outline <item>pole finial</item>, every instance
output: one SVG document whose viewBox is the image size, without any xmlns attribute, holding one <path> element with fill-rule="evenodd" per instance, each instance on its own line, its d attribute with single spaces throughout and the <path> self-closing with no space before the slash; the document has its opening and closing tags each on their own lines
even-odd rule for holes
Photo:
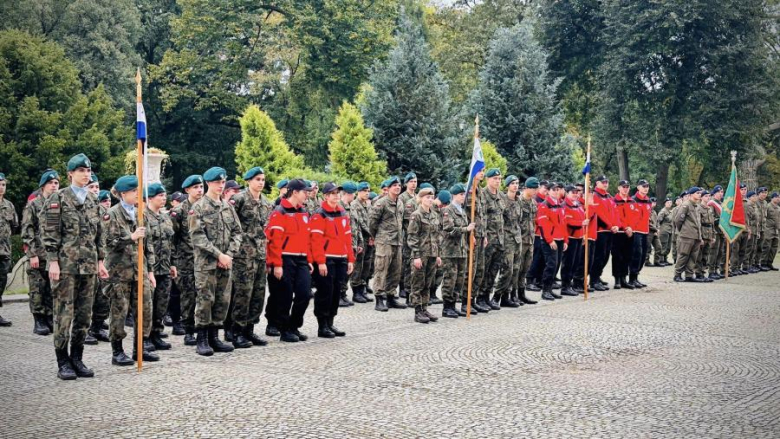
<svg viewBox="0 0 780 439">
<path fill-rule="evenodd" d="M 477 114 L 475 118 L 475 138 L 479 138 L 479 115 Z"/>
<path fill-rule="evenodd" d="M 730 152 L 731 156 L 732 163 L 734 163 L 736 161 L 737 151 L 735 150 L 733 150 Z"/>
</svg>

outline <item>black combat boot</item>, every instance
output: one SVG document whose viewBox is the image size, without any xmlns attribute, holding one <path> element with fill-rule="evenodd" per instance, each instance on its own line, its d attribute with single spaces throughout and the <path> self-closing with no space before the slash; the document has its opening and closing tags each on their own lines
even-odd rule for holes
<svg viewBox="0 0 780 439">
<path fill-rule="evenodd" d="M 299 328 L 295 328 L 297 329 L 292 330 L 292 333 L 296 335 L 298 337 L 299 341 L 303 342 L 308 340 L 308 336 L 302 333 L 301 333 Z"/>
<path fill-rule="evenodd" d="M 179 322 L 175 322 L 173 326 L 172 333 L 173 335 L 182 336 L 180 335 L 185 335 L 186 333 L 183 323 Z"/>
<path fill-rule="evenodd" d="M 84 343 L 84 344 L 89 345 L 96 345 L 98 344 L 98 340 L 93 336 L 88 331 L 85 338 Z"/>
<path fill-rule="evenodd" d="M 550 286 L 547 287 L 547 288 L 550 294 L 556 299 L 562 299 L 562 296 L 558 294 L 554 291 L 554 289 L 551 284 Z"/>
<path fill-rule="evenodd" d="M 544 300 L 553 301 L 557 298 L 553 295 L 551 285 L 544 287 L 542 293 L 541 298 Z"/>
<path fill-rule="evenodd" d="M 280 336 L 280 341 L 285 342 L 289 342 L 291 343 L 300 341 L 299 337 L 293 332 L 288 330 L 282 330 Z"/>
<path fill-rule="evenodd" d="M 436 287 L 432 287 L 430 293 L 429 303 L 433 305 L 439 304 L 443 304 L 443 300 L 438 297 L 437 296 L 436 291 L 437 293 L 437 289 Z"/>
<path fill-rule="evenodd" d="M 197 342 L 195 336 L 195 330 L 194 326 L 190 326 L 188 324 L 185 328 L 184 345 L 187 346 L 193 346 L 197 345 Z"/>
<path fill-rule="evenodd" d="M 97 321 L 93 321 L 90 326 L 89 331 L 88 329 L 88 334 L 95 338 L 96 340 L 104 342 L 110 342 L 107 331 L 102 328 L 101 322 Z"/>
<path fill-rule="evenodd" d="M 120 366 L 129 366 L 134 364 L 134 362 L 131 358 L 126 355 L 123 348 L 123 344 L 122 340 L 111 341 L 112 351 L 112 364 Z"/>
<path fill-rule="evenodd" d="M 427 306 L 423 306 L 423 313 L 428 317 L 430 322 L 437 322 L 439 318 L 428 311 Z"/>
<path fill-rule="evenodd" d="M 84 348 L 83 345 L 71 345 L 70 359 L 72 367 L 78 377 L 82 378 L 87 377 L 94 377 L 94 371 L 85 365 L 82 360 L 83 352 Z"/>
<path fill-rule="evenodd" d="M 232 346 L 224 343 L 219 339 L 218 333 L 219 329 L 215 326 L 210 326 L 207 331 L 208 337 L 208 343 L 211 348 L 216 352 L 220 352 L 224 353 L 231 352 L 235 349 Z"/>
<path fill-rule="evenodd" d="M 520 305 L 513 300 L 513 297 L 516 297 L 516 293 L 513 289 L 511 292 L 500 297 L 499 305 L 502 307 L 517 308 L 522 305 Z"/>
<path fill-rule="evenodd" d="M 318 331 L 317 336 L 320 338 L 334 338 L 337 336 L 331 330 L 327 323 L 327 319 L 324 317 L 317 317 L 318 325 Z"/>
<path fill-rule="evenodd" d="M 445 302 L 444 305 L 442 312 L 442 317 L 449 318 L 457 318 L 461 315 L 455 310 L 455 303 L 453 302 Z"/>
<path fill-rule="evenodd" d="M 377 311 L 383 312 L 387 312 L 388 311 L 388 307 L 385 303 L 385 299 L 384 297 L 376 296 L 376 300 L 375 309 Z"/>
<path fill-rule="evenodd" d="M 373 291 L 370 290 L 366 284 L 362 288 L 361 292 L 361 296 L 365 299 L 367 303 L 373 302 L 375 300 L 368 294 L 373 294 Z"/>
<path fill-rule="evenodd" d="M 226 342 L 232 342 L 234 341 L 233 324 L 229 324 L 225 327 L 224 332 L 224 337 Z"/>
<path fill-rule="evenodd" d="M 419 323 L 423 323 L 426 324 L 430 322 L 429 318 L 425 313 L 422 306 L 418 305 L 419 306 L 415 306 L 415 312 L 414 321 Z"/>
<path fill-rule="evenodd" d="M 647 287 L 647 285 L 641 282 L 638 277 L 639 275 L 639 273 L 638 272 L 635 276 L 634 283 L 635 286 L 639 288 L 643 288 Z"/>
<path fill-rule="evenodd" d="M 333 333 L 338 337 L 342 337 L 346 335 L 347 334 L 343 331 L 339 330 L 338 328 L 334 326 L 334 317 L 332 316 L 327 318 L 327 322 L 328 326 Z"/>
<path fill-rule="evenodd" d="M 270 337 L 277 337 L 281 336 L 281 333 L 279 329 L 273 325 L 269 323 L 266 327 L 265 332 L 266 335 Z"/>
<path fill-rule="evenodd" d="M 622 289 L 628 289 L 632 290 L 636 288 L 633 284 L 627 281 L 627 276 L 623 276 L 619 278 L 620 284 Z"/>
<path fill-rule="evenodd" d="M 532 300 L 527 297 L 525 288 L 519 288 L 518 290 L 518 294 L 519 300 L 525 304 L 529 305 L 533 305 L 539 303 L 536 301 Z"/>
<path fill-rule="evenodd" d="M 347 307 L 354 306 L 354 303 L 347 298 L 346 292 L 342 293 L 341 293 L 339 301 L 339 307 Z"/>
<path fill-rule="evenodd" d="M 56 356 L 58 365 L 58 371 L 57 375 L 60 379 L 65 380 L 73 380 L 77 379 L 77 374 L 73 369 L 68 355 L 67 348 L 63 349 L 55 349 Z"/>
<path fill-rule="evenodd" d="M 209 346 L 208 333 L 208 328 L 197 328 L 197 341 L 196 354 L 203 356 L 210 356 L 214 354 L 213 349 Z"/>
<path fill-rule="evenodd" d="M 166 342 L 161 338 L 160 333 L 156 331 L 152 331 L 150 335 L 149 340 L 156 350 L 167 350 L 171 349 L 171 344 Z"/>
<path fill-rule="evenodd" d="M 584 283 L 582 279 L 574 279 L 573 283 L 572 284 L 572 290 L 579 294 L 585 293 L 584 292 Z"/>
<path fill-rule="evenodd" d="M 623 286 L 620 277 L 615 277 L 614 280 L 614 289 L 617 290 L 622 288 Z"/>
<path fill-rule="evenodd" d="M 374 294 L 374 290 L 368 285 L 368 282 L 365 286 L 366 295 L 367 294 Z"/>
<path fill-rule="evenodd" d="M 397 300 L 394 296 L 390 296 L 388 297 L 387 298 L 387 307 L 391 309 L 406 309 L 407 305 L 397 301 Z"/>
<path fill-rule="evenodd" d="M 529 291 L 532 291 L 537 292 L 542 291 L 542 290 L 541 286 L 536 282 L 537 281 L 532 279 L 527 282 L 525 289 Z"/>
<path fill-rule="evenodd" d="M 492 309 L 491 308 L 488 304 L 486 298 L 481 295 L 480 295 L 476 297 L 475 302 L 472 306 L 472 308 L 474 308 L 476 304 L 477 309 L 481 312 L 488 312 Z"/>
<path fill-rule="evenodd" d="M 568 296 L 573 297 L 578 296 L 578 294 L 571 286 L 571 282 L 565 282 L 562 286 L 562 288 L 560 294 L 562 296 Z"/>
<path fill-rule="evenodd" d="M 468 309 L 468 302 L 465 295 L 461 301 L 461 306 L 458 312 L 459 316 L 465 317 L 469 315 L 467 313 Z M 478 314 L 478 310 L 477 312 L 473 307 L 471 310 L 471 314 L 473 315 Z"/>
<path fill-rule="evenodd" d="M 51 332 L 48 327 L 45 321 L 45 317 L 39 314 L 34 314 L 34 326 L 33 333 L 38 335 L 45 336 L 50 334 Z"/>
<path fill-rule="evenodd" d="M 352 289 L 353 295 L 353 299 L 351 300 L 355 303 L 367 303 L 367 299 L 363 296 L 362 291 L 365 288 L 362 286 L 353 286 Z"/>
<path fill-rule="evenodd" d="M 242 349 L 249 348 L 253 346 L 253 344 L 250 340 L 245 337 L 245 333 L 244 328 L 234 323 L 233 329 L 234 338 L 232 342 L 233 347 L 237 349 Z"/>
<path fill-rule="evenodd" d="M 142 345 L 142 357 L 143 361 L 152 362 L 160 361 L 160 357 L 155 352 L 147 350 L 147 342 L 151 347 L 151 342 L 148 342 L 147 338 L 143 338 Z M 134 339 L 133 346 L 132 359 L 137 361 L 137 349 L 138 345 L 137 343 L 137 339 Z"/>
<path fill-rule="evenodd" d="M 165 314 L 162 321 L 163 325 L 168 327 L 172 327 L 173 325 L 173 320 L 169 314 Z"/>
<path fill-rule="evenodd" d="M 251 341 L 253 345 L 258 346 L 265 346 L 269 343 L 254 333 L 254 324 L 248 324 L 244 329 L 244 337 Z"/>
<path fill-rule="evenodd" d="M 492 308 L 490 309 L 499 310 L 501 309 L 501 305 L 502 297 L 499 293 L 496 292 L 495 291 L 491 300 L 489 294 L 488 296 L 489 300 L 488 302 Z"/>
</svg>

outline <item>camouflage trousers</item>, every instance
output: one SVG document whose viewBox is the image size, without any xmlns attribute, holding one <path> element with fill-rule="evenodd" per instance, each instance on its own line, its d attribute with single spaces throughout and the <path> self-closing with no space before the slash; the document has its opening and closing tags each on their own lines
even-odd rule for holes
<svg viewBox="0 0 780 439">
<path fill-rule="evenodd" d="M 496 295 L 503 297 L 508 297 L 511 292 L 517 288 L 519 282 L 518 277 L 521 270 L 522 259 L 522 245 L 518 243 L 512 238 L 506 238 L 505 243 L 503 257 L 496 291 Z"/>
<path fill-rule="evenodd" d="M 482 280 L 480 284 L 479 295 L 485 298 L 490 295 L 496 282 L 496 278 L 503 263 L 505 246 L 497 242 L 492 242 L 484 249 L 484 272 Z"/>
<path fill-rule="evenodd" d="M 54 326 L 53 339 L 55 349 L 66 349 L 69 341 L 72 345 L 79 346 L 83 345 L 90 325 L 95 288 L 97 284 L 98 275 L 82 275 L 61 273 L 58 281 L 52 281 L 53 313 Z"/>
<path fill-rule="evenodd" d="M 673 260 L 676 264 L 678 252 L 677 247 L 678 236 L 676 232 L 673 232 L 671 239 L 671 250 L 673 258 Z"/>
<path fill-rule="evenodd" d="M 231 291 L 231 270 L 218 269 L 198 271 L 195 272 L 195 286 L 197 293 L 195 307 L 195 324 L 196 328 L 218 327 L 222 325 L 227 314 L 230 303 Z"/>
<path fill-rule="evenodd" d="M 692 277 L 694 275 L 696 268 L 696 263 L 700 249 L 700 241 L 695 239 L 686 238 L 678 236 L 676 245 L 678 250 L 677 259 L 675 265 L 675 275 L 680 277 L 684 271 L 688 277 Z"/>
<path fill-rule="evenodd" d="M 533 261 L 534 253 L 534 246 L 533 242 L 522 242 L 520 248 L 519 261 L 519 269 L 517 274 L 518 278 L 517 287 L 518 291 L 525 290 L 527 274 L 530 270 Z"/>
<path fill-rule="evenodd" d="M 472 299 L 476 298 L 479 293 L 480 287 L 484 278 L 485 272 L 485 256 L 486 256 L 484 244 L 484 237 L 476 237 L 473 255 L 473 267 L 471 276 L 472 288 Z"/>
<path fill-rule="evenodd" d="M 125 320 L 128 315 L 132 316 L 135 323 L 137 320 L 137 280 L 120 282 L 110 280 L 105 283 L 104 290 L 110 299 L 110 308 L 109 339 L 112 341 L 120 341 L 126 338 L 127 334 L 125 330 Z M 143 336 L 147 337 L 151 334 L 152 326 L 151 324 L 153 315 L 152 306 L 152 288 L 148 278 L 145 278 L 143 284 Z M 134 329 L 137 332 L 137 322 Z"/>
<path fill-rule="evenodd" d="M 653 257 L 653 263 L 657 264 L 662 261 L 662 248 L 661 241 L 660 237 L 658 233 L 650 232 L 648 235 L 648 249 L 646 258 L 645 263 L 649 263 L 651 258 L 651 253 Z"/>
<path fill-rule="evenodd" d="M 51 286 L 45 260 L 40 262 L 39 268 L 35 269 L 28 266 L 27 272 L 29 288 L 29 304 L 30 310 L 33 315 L 49 316 L 52 315 L 52 308 L 53 304 Z"/>
<path fill-rule="evenodd" d="M 413 259 L 410 263 L 411 280 L 410 281 L 411 290 L 410 301 L 413 306 L 419 306 L 428 307 L 430 298 L 430 290 L 435 278 L 437 257 L 421 257 L 422 267 L 419 269 L 413 266 Z"/>
<path fill-rule="evenodd" d="M 9 256 L 0 256 L 0 309 L 2 306 L 2 297 L 8 282 L 8 275 L 11 269 L 11 260 Z"/>
<path fill-rule="evenodd" d="M 780 244 L 780 237 L 776 236 L 768 236 L 763 240 L 761 262 L 761 266 L 771 266 L 773 263 L 778 250 L 778 244 Z"/>
<path fill-rule="evenodd" d="M 180 293 L 180 310 L 181 320 L 187 328 L 194 328 L 195 323 L 194 318 L 194 314 L 196 298 L 195 276 L 193 271 L 185 271 L 183 270 L 178 272 L 178 276 L 174 281 Z"/>
<path fill-rule="evenodd" d="M 468 258 L 442 258 L 442 265 L 437 271 L 443 273 L 442 284 L 442 299 L 448 303 L 453 303 L 461 301 L 461 295 L 466 296 L 466 279 L 468 267 Z"/>
<path fill-rule="evenodd" d="M 354 268 L 349 280 L 352 287 L 357 287 L 367 285 L 370 274 L 370 269 L 373 262 L 375 247 L 366 245 L 361 253 L 356 253 L 355 256 Z M 364 236 L 366 243 L 368 238 Z"/>
<path fill-rule="evenodd" d="M 392 297 L 396 296 L 396 289 L 399 284 L 402 272 L 402 251 L 401 246 L 397 246 L 385 244 L 376 244 L 375 265 L 375 273 L 376 277 L 374 281 L 375 289 L 375 294 L 379 297 Z"/>
<path fill-rule="evenodd" d="M 172 280 L 169 274 L 155 274 L 156 285 L 152 297 L 152 331 L 157 332 L 163 332 L 164 328 L 163 319 L 167 311 L 169 303 Z"/>
<path fill-rule="evenodd" d="M 745 270 L 749 267 L 747 259 L 749 255 L 748 249 L 750 242 L 750 238 L 746 232 L 744 232 L 733 242 L 731 250 L 731 270 L 735 270 L 740 269 Z"/>
<path fill-rule="evenodd" d="M 758 264 L 760 257 L 760 246 L 761 236 L 755 233 L 750 236 L 750 254 L 748 258 L 748 267 L 754 267 Z"/>
<path fill-rule="evenodd" d="M 101 324 L 110 318 L 110 297 L 104 286 L 107 282 L 99 278 L 98 277 L 93 304 L 92 313 L 92 322 L 96 324 Z"/>
<path fill-rule="evenodd" d="M 442 284 L 443 280 L 443 272 L 441 268 L 436 266 L 434 279 L 429 289 L 429 293 L 431 297 L 435 296 L 438 289 Z"/>
<path fill-rule="evenodd" d="M 720 270 L 724 270 L 723 263 L 725 256 L 725 245 L 726 241 L 721 233 L 718 229 L 715 234 L 715 243 L 711 245 L 709 255 L 707 262 L 709 273 L 714 273 Z"/>
<path fill-rule="evenodd" d="M 695 273 L 698 277 L 699 275 L 703 276 L 707 270 L 709 257 L 710 254 L 713 250 L 713 246 L 717 244 L 713 243 L 711 238 L 705 238 L 704 241 L 704 245 L 701 246 L 699 253 L 697 257 Z"/>
<path fill-rule="evenodd" d="M 265 303 L 266 287 L 265 259 L 251 259 L 235 258 L 233 268 L 233 288 L 234 288 L 232 309 L 233 307 L 232 319 L 235 324 L 242 327 L 252 324 L 258 323 Z"/>
<path fill-rule="evenodd" d="M 404 242 L 402 248 L 402 272 L 401 277 L 399 282 L 400 286 L 400 289 L 406 291 L 408 294 L 411 288 L 410 282 L 411 280 L 411 250 L 406 241 L 406 237 L 404 237 Z"/>
<path fill-rule="evenodd" d="M 671 250 L 672 242 L 672 233 L 662 232 L 659 235 L 661 248 L 658 256 L 661 258 L 656 260 L 657 261 L 668 262 L 668 257 Z"/>
</svg>

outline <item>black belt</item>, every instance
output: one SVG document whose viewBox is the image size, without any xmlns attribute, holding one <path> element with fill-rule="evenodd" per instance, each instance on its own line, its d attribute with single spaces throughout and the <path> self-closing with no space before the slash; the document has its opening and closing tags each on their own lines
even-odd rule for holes
<svg viewBox="0 0 780 439">
<path fill-rule="evenodd" d="M 702 227 L 706 227 L 711 228 L 712 226 L 712 224 L 702 224 Z"/>
</svg>

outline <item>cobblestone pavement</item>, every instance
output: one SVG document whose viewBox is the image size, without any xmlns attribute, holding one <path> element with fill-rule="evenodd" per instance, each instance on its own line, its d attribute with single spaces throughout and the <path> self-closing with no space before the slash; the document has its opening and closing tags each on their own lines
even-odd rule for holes
<svg viewBox="0 0 780 439">
<path fill-rule="evenodd" d="M 291 346 L 274 339 L 269 345 L 201 358 L 178 337 L 170 337 L 175 349 L 161 353 L 162 362 L 146 364 L 143 372 L 111 366 L 109 343 L 86 347 L 85 362 L 96 370 L 96 378 L 65 382 L 58 380 L 51 338 L 33 335 L 27 304 L 8 304 L 1 312 L 15 322 L 13 328 L 0 328 L 0 417 L 0 438 L 38 437 L 277 437 L 281 438 L 370 437 L 404 438 L 427 437 L 515 438 L 520 437 L 708 437 L 780 437 L 780 275 L 774 272 L 739 277 L 711 284 L 674 284 L 670 268 L 646 268 L 642 279 L 652 286 L 640 291 L 613 290 L 593 295 L 586 303 L 581 297 L 499 311 L 467 319 L 450 320 L 424 325 L 414 323 L 411 309 L 378 314 L 370 304 L 341 309 L 336 325 L 348 332 L 346 339 L 318 340 L 312 316 L 304 328 L 311 340 Z"/>
</svg>

